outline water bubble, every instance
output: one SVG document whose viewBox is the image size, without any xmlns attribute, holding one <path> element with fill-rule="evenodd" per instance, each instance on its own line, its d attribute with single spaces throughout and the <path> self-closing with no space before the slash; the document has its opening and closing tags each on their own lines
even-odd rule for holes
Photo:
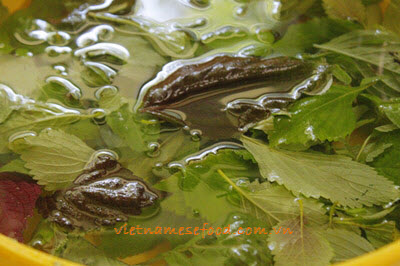
<svg viewBox="0 0 400 266">
<path fill-rule="evenodd" d="M 161 162 L 159 162 L 154 165 L 155 170 L 159 171 L 163 168 L 164 164 Z"/>
<path fill-rule="evenodd" d="M 192 141 L 196 141 L 196 142 L 201 140 L 202 132 L 203 131 L 196 129 L 192 129 L 194 130 L 190 130 L 190 133 Z"/>
<path fill-rule="evenodd" d="M 71 97 L 76 100 L 78 100 L 82 97 L 82 93 L 80 89 L 68 80 L 60 77 L 53 76 L 46 78 L 46 83 L 54 83 L 61 86 L 65 89 L 67 90 L 67 97 Z"/>
<path fill-rule="evenodd" d="M 95 62 L 85 62 L 84 65 L 87 69 L 87 70 L 92 72 L 96 77 L 96 80 L 101 80 L 101 82 L 108 83 L 112 83 L 112 81 L 118 73 L 113 69 L 104 64 Z"/>
<path fill-rule="evenodd" d="M 57 73 L 61 75 L 66 76 L 68 75 L 67 71 L 67 67 L 66 66 L 61 64 L 56 64 L 58 65 L 54 65 L 53 67 L 54 71 L 55 69 Z"/>
<path fill-rule="evenodd" d="M 264 43 L 272 44 L 275 40 L 275 36 L 274 35 L 268 27 L 264 26 L 256 26 L 253 30 L 257 37 L 259 41 L 263 42 Z"/>
<path fill-rule="evenodd" d="M 195 217 L 199 217 L 200 215 L 200 211 L 197 209 L 193 209 L 193 216 Z"/>
<path fill-rule="evenodd" d="M 110 97 L 118 94 L 118 90 L 119 91 L 117 87 L 111 85 L 107 85 L 100 88 L 95 91 L 95 95 L 96 99 L 100 100 L 101 99 L 104 97 Z"/>
<path fill-rule="evenodd" d="M 22 132 L 18 132 L 11 135 L 8 140 L 11 146 L 14 146 L 21 145 L 25 144 L 25 138 L 29 137 L 33 137 L 37 136 L 36 132 L 32 131 L 20 131 Z"/>
<path fill-rule="evenodd" d="M 210 1 L 208 0 L 187 0 L 189 3 L 190 4 L 194 7 L 201 8 L 205 8 L 209 6 L 210 5 Z"/>
<path fill-rule="evenodd" d="M 106 113 L 104 109 L 99 108 L 95 108 L 90 111 L 90 114 L 94 116 L 93 117 L 92 119 L 94 123 L 98 125 L 102 125 L 106 123 L 105 119 L 106 115 Z"/>
<path fill-rule="evenodd" d="M 119 156 L 118 155 L 115 151 L 107 149 L 103 149 L 96 151 L 92 156 L 92 158 L 96 159 L 104 155 L 110 156 L 111 157 L 116 160 L 119 160 Z"/>
<path fill-rule="evenodd" d="M 159 156 L 160 152 L 160 144 L 157 142 L 150 142 L 148 145 L 148 151 L 146 152 L 147 156 L 154 158 L 155 157 Z"/>
<path fill-rule="evenodd" d="M 79 48 L 81 48 L 98 42 L 99 40 L 104 41 L 110 40 L 112 37 L 114 30 L 110 25 L 99 25 L 82 34 L 82 35 L 77 38 L 76 43 Z"/>
<path fill-rule="evenodd" d="M 268 244 L 268 248 L 272 251 L 276 248 L 277 244 L 275 241 L 273 241 Z"/>
<path fill-rule="evenodd" d="M 130 55 L 129 51 L 124 47 L 118 44 L 110 43 L 99 43 L 92 45 L 75 51 L 74 55 L 78 57 L 85 58 L 88 56 L 90 57 L 94 57 L 104 55 L 109 55 L 114 57 L 124 62 L 126 62 L 128 59 Z"/>
<path fill-rule="evenodd" d="M 45 52 L 51 57 L 54 57 L 63 54 L 67 54 L 71 53 L 72 49 L 70 47 L 62 46 L 64 47 L 54 46 L 49 46 L 45 48 Z"/>
<path fill-rule="evenodd" d="M 235 14 L 238 16 L 244 16 L 247 12 L 248 9 L 247 6 L 240 6 L 235 9 Z"/>
<path fill-rule="evenodd" d="M 71 38 L 71 37 L 68 33 L 60 31 L 56 31 L 58 32 L 52 32 L 47 35 L 46 40 L 50 45 L 63 46 L 67 45 L 69 42 Z"/>
</svg>

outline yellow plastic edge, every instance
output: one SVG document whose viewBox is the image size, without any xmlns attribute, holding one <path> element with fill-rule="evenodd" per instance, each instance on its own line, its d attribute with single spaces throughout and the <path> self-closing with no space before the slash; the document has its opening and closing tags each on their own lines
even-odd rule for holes
<svg viewBox="0 0 400 266">
<path fill-rule="evenodd" d="M 14 265 L 23 266 L 83 266 L 48 254 L 18 242 L 1 234 L 0 235 L 0 265 L 5 266 L 16 266 Z M 399 240 L 377 250 L 359 257 L 334 265 L 337 266 L 363 266 L 367 265 L 374 266 L 400 266 L 400 240 Z"/>
<path fill-rule="evenodd" d="M 74 263 L 48 254 L 28 246 L 20 243 L 15 240 L 8 237 L 0 233 L 0 265 L 3 266 L 83 266 L 80 264 Z"/>
</svg>

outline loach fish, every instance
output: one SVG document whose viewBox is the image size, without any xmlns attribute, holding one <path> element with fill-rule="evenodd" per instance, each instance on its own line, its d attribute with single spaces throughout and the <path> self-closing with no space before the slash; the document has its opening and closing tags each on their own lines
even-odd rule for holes
<svg viewBox="0 0 400 266">
<path fill-rule="evenodd" d="M 317 64 L 313 62 L 285 57 L 278 57 L 269 59 L 257 57 L 244 57 L 226 54 L 219 54 L 214 56 L 197 59 L 175 61 L 167 64 L 155 79 L 144 85 L 140 92 L 136 110 L 152 114 L 173 122 L 203 131 L 209 138 L 229 138 L 245 130 L 252 124 L 268 117 L 271 113 L 281 109 L 300 96 L 302 92 L 311 92 L 326 87 L 328 82 L 327 66 Z"/>
</svg>

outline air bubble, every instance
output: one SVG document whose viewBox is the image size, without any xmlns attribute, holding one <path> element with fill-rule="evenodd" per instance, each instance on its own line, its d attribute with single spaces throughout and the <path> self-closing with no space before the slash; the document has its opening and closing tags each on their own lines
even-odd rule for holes
<svg viewBox="0 0 400 266">
<path fill-rule="evenodd" d="M 103 109 L 99 108 L 95 108 L 97 109 L 92 109 L 90 112 L 91 115 L 93 115 L 93 117 L 92 119 L 94 123 L 98 125 L 102 125 L 106 123 L 105 119 L 106 115 L 106 113 Z"/>
<path fill-rule="evenodd" d="M 72 50 L 70 47 L 66 47 L 52 46 L 47 46 L 45 50 L 46 54 L 50 56 L 50 57 L 54 57 L 58 56 L 62 54 L 70 54 Z"/>
<path fill-rule="evenodd" d="M 80 48 L 91 45 L 98 42 L 99 40 L 103 41 L 107 41 L 111 39 L 113 35 L 114 29 L 109 25 L 99 25 L 82 34 L 81 36 L 77 38 L 76 43 L 79 48 Z"/>
<path fill-rule="evenodd" d="M 71 97 L 76 100 L 78 100 L 82 97 L 82 93 L 80 89 L 68 80 L 60 77 L 53 76 L 46 78 L 46 83 L 54 83 L 59 85 L 63 87 L 67 90 L 67 97 Z"/>
<path fill-rule="evenodd" d="M 100 88 L 95 91 L 95 96 L 97 100 L 99 100 L 105 97 L 111 97 L 118 94 L 119 91 L 117 87 L 111 85 L 107 85 Z"/>
<path fill-rule="evenodd" d="M 196 142 L 201 140 L 202 132 L 201 130 L 194 129 L 190 131 L 190 133 L 192 141 L 196 141 Z"/>
<path fill-rule="evenodd" d="M 71 38 L 71 37 L 68 33 L 59 31 L 60 32 L 52 32 L 47 35 L 47 41 L 50 45 L 63 46 L 67 45 L 69 42 Z"/>
<path fill-rule="evenodd" d="M 150 142 L 148 145 L 148 151 L 146 152 L 147 156 L 151 157 L 152 158 L 159 156 L 160 152 L 160 144 L 156 142 Z"/>
<path fill-rule="evenodd" d="M 35 137 L 37 136 L 36 132 L 30 131 L 21 131 L 23 132 L 18 132 L 14 134 L 11 135 L 8 140 L 11 146 L 22 145 L 25 143 L 25 138 L 30 137 Z"/>
<path fill-rule="evenodd" d="M 58 65 L 54 65 L 53 68 L 57 73 L 61 75 L 66 76 L 68 75 L 67 71 L 67 67 L 65 65 L 57 64 Z"/>
</svg>

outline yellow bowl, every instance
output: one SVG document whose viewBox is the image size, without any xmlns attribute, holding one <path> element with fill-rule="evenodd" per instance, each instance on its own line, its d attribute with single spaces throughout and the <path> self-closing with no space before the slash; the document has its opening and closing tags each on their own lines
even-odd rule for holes
<svg viewBox="0 0 400 266">
<path fill-rule="evenodd" d="M 0 234 L 0 265 L 5 266 L 16 266 L 14 265 L 23 266 L 82 266 L 82 265 L 67 261 L 63 259 L 55 257 L 46 253 L 42 252 L 20 243 L 12 239 Z M 367 265 L 386 266 L 400 266 L 400 240 L 399 240 L 378 250 L 336 265 L 337 266 L 363 266 Z"/>
</svg>

